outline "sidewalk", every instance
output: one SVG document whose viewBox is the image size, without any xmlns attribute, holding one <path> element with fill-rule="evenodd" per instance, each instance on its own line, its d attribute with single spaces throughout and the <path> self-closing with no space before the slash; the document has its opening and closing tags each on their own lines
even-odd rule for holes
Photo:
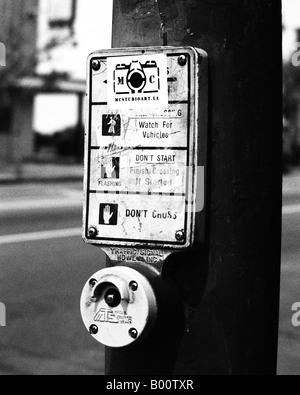
<svg viewBox="0 0 300 395">
<path fill-rule="evenodd" d="M 0 169 L 0 185 L 6 184 L 17 183 L 46 182 L 53 182 L 76 181 L 83 181 L 83 164 L 71 164 L 45 164 L 41 163 L 37 164 L 28 164 L 23 164 L 21 168 L 17 169 L 16 166 L 5 166 Z"/>
<path fill-rule="evenodd" d="M 55 208 L 55 207 L 64 208 L 73 208 L 82 207 L 83 201 L 83 196 L 82 183 L 70 181 L 71 182 L 62 181 L 64 182 L 35 183 L 31 183 L 0 184 L 0 214 L 8 213 L 7 214 L 23 211 L 36 211 Z"/>
</svg>

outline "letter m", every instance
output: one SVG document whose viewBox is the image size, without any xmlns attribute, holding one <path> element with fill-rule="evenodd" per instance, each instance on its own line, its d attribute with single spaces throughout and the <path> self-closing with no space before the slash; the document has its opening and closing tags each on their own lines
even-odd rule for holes
<svg viewBox="0 0 300 395">
<path fill-rule="evenodd" d="M 124 77 L 118 77 L 118 85 L 124 85 L 125 83 Z"/>
<path fill-rule="evenodd" d="M 4 304 L 2 303 L 0 303 L 0 327 L 5 327 L 6 325 L 6 308 Z"/>
<path fill-rule="evenodd" d="M 0 43 L 0 67 L 5 67 L 6 65 L 6 49 L 5 45 L 1 42 Z"/>
</svg>

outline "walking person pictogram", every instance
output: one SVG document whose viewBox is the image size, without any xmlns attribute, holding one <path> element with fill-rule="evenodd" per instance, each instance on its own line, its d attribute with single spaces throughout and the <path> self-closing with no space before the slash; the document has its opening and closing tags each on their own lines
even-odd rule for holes
<svg viewBox="0 0 300 395">
<path fill-rule="evenodd" d="M 104 136 L 108 136 L 112 137 L 113 136 L 117 136 L 117 137 L 121 135 L 121 119 L 120 115 L 106 114 L 108 115 L 103 115 L 102 120 L 102 135 Z"/>
<path fill-rule="evenodd" d="M 110 125 L 108 132 L 110 134 L 115 135 L 116 131 L 115 128 L 117 123 L 113 118 L 112 116 L 111 119 L 109 123 L 107 124 Z"/>
</svg>

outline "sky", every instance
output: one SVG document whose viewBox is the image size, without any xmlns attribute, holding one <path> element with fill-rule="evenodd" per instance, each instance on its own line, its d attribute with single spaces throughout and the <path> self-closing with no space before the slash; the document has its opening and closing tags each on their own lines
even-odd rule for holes
<svg viewBox="0 0 300 395">
<path fill-rule="evenodd" d="M 69 71 L 74 79 L 86 79 L 86 61 L 89 54 L 97 50 L 111 48 L 112 16 L 112 6 L 113 0 L 78 0 L 78 15 L 75 27 L 75 36 L 78 46 L 74 48 L 71 43 L 62 46 L 54 51 L 53 56 L 51 60 L 43 60 L 38 68 L 38 73 L 48 73 L 52 71 Z M 34 129 L 42 133 L 48 134 L 76 124 L 77 118 L 77 98 L 71 95 L 39 95 L 36 99 L 35 104 Z M 60 10 L 63 16 L 64 10 L 63 4 L 68 0 L 40 0 L 38 47 L 42 49 L 52 33 L 48 27 L 48 21 L 49 17 L 55 8 L 62 7 Z"/>
<path fill-rule="evenodd" d="M 291 54 L 295 48 L 295 42 L 296 38 L 295 29 L 300 29 L 300 0 L 282 0 L 283 23 L 285 27 L 285 31 L 283 33 L 283 55 L 284 59 L 288 59 Z"/>
<path fill-rule="evenodd" d="M 107 49 L 111 47 L 112 18 L 112 8 L 113 0 L 78 0 L 78 16 L 75 28 L 78 45 L 75 49 L 70 44 L 62 47 L 54 52 L 54 55 L 51 61 L 44 61 L 40 66 L 38 71 L 42 73 L 55 71 L 68 71 L 72 73 L 73 78 L 85 79 L 86 73 L 86 60 L 89 54 L 94 51 L 100 49 Z M 77 102 L 74 96 L 64 96 L 60 95 L 46 96 L 39 95 L 36 100 L 34 123 L 35 130 L 48 134 L 76 124 L 77 118 L 76 110 L 77 108 Z M 283 33 L 283 58 L 287 60 L 295 48 L 295 29 L 300 28 L 300 0 L 282 0 L 283 18 L 285 29 Z M 70 0 L 40 0 L 39 46 L 42 48 L 49 37 L 50 32 L 47 26 L 48 15 L 60 6 L 63 13 L 63 4 Z M 52 8 L 50 5 L 52 1 Z"/>
<path fill-rule="evenodd" d="M 282 0 L 283 19 L 285 23 L 289 25 L 289 27 L 293 27 L 296 28 L 300 27 L 300 17 L 299 13 L 300 7 L 300 1 L 298 0 Z"/>
<path fill-rule="evenodd" d="M 57 71 L 70 71 L 74 78 L 85 78 L 86 59 L 90 53 L 98 49 L 111 48 L 112 14 L 112 0 L 78 0 L 77 18 L 75 26 L 75 36 L 78 46 L 74 48 L 71 44 L 62 46 L 54 51 L 53 58 L 50 62 L 43 62 L 39 68 L 39 72 L 48 72 L 54 69 Z M 48 28 L 47 24 L 49 17 L 53 13 L 52 8 L 61 6 L 61 13 L 55 12 L 59 15 L 65 15 L 63 4 L 68 4 L 70 0 L 40 0 L 40 10 L 39 39 L 38 46 L 42 48 L 49 38 L 53 36 L 53 32 Z M 56 2 L 61 5 L 55 6 Z"/>
</svg>

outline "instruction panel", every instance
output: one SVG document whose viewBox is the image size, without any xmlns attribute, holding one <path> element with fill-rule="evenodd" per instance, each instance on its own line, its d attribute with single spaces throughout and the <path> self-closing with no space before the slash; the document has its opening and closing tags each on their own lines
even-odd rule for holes
<svg viewBox="0 0 300 395">
<path fill-rule="evenodd" d="M 129 55 L 114 53 L 94 55 L 90 60 L 88 94 L 88 121 L 86 151 L 85 210 L 85 240 L 94 244 L 115 245 L 139 245 L 155 246 L 159 245 L 180 246 L 185 245 L 190 232 L 192 217 L 189 207 L 194 187 L 195 149 L 195 121 L 193 112 L 194 104 L 194 75 L 193 58 L 189 52 L 174 51 L 145 54 L 141 50 Z M 95 232 L 91 236 L 90 228 Z"/>
</svg>

